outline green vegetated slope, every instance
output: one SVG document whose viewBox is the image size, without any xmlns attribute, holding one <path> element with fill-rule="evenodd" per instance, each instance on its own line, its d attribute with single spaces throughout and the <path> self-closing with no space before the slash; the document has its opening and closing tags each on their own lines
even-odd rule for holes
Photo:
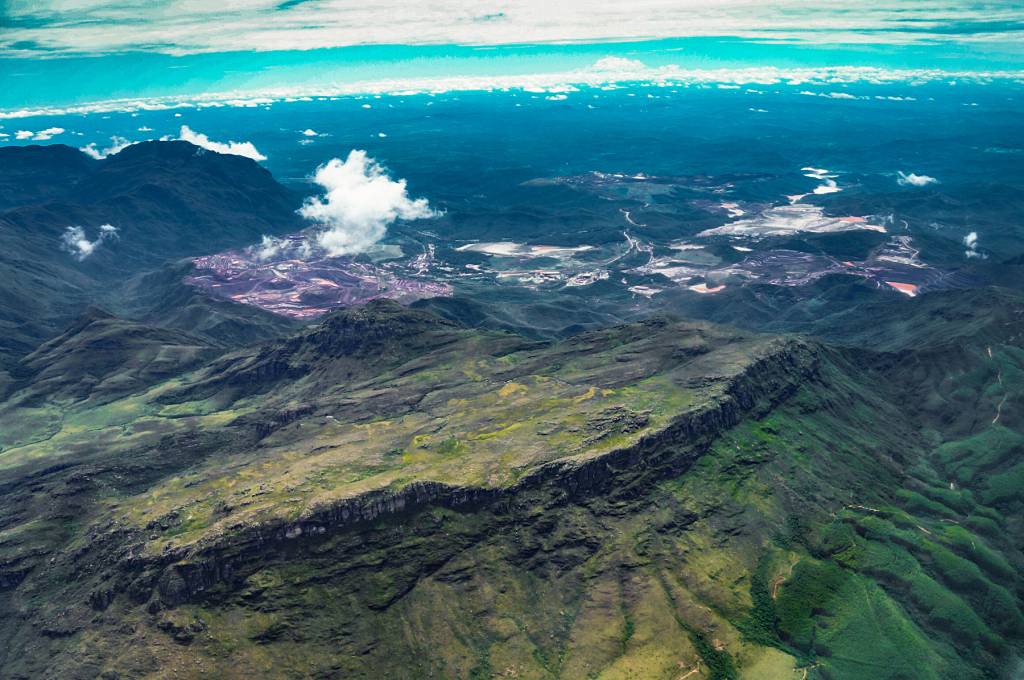
<svg viewBox="0 0 1024 680">
<path fill-rule="evenodd" d="M 0 499 L 0 663 L 9 677 L 702 678 L 1002 678 L 1019 673 L 1024 621 L 1021 612 L 1022 424 L 1024 303 L 1013 294 L 991 290 L 989 299 L 967 292 L 923 297 L 912 309 L 872 318 L 870 342 L 846 348 L 788 336 L 766 336 L 707 324 L 657 319 L 584 334 L 553 344 L 473 330 L 386 302 L 332 315 L 286 339 L 226 354 L 170 376 L 133 371 L 150 385 L 119 396 L 108 390 L 66 389 L 40 400 L 40 383 L 26 380 L 1 414 Z"/>
</svg>

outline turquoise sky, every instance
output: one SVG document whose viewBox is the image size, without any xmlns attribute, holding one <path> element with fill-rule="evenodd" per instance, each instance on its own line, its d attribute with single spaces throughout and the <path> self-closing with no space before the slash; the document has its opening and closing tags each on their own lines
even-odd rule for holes
<svg viewBox="0 0 1024 680">
<path fill-rule="evenodd" d="M 935 78 L 935 71 L 982 77 L 1024 70 L 1024 4 L 1007 2 L 923 2 L 914 0 L 807 2 L 795 0 L 767 3 L 738 0 L 643 0 L 634 3 L 440 0 L 429 5 L 398 0 L 356 4 L 340 0 L 248 0 L 202 3 L 191 0 L 9 0 L 0 5 L 0 111 L 6 117 L 79 106 L 74 112 L 107 110 L 95 104 L 128 98 L 127 107 L 177 105 L 178 101 L 229 100 L 233 97 L 281 98 L 409 90 L 418 91 L 523 87 L 557 92 L 560 85 L 676 76 L 687 82 L 758 82 L 757 69 L 775 69 L 778 80 L 792 79 L 792 70 L 866 66 L 906 78 Z M 824 82 L 833 77 L 824 72 L 816 76 Z"/>
</svg>

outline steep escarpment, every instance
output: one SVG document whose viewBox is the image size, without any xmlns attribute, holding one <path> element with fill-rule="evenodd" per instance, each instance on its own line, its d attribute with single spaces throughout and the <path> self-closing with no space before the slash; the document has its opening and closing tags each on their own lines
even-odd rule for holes
<svg viewBox="0 0 1024 680">
<path fill-rule="evenodd" d="M 48 438 L 12 448 L 1 457 L 6 513 L 0 528 L 1 648 L 13 651 L 1 660 L 11 677 L 483 677 L 908 678 L 1000 678 L 1011 668 L 1024 636 L 1013 474 L 1022 360 L 1016 349 L 987 334 L 982 348 L 965 339 L 950 366 L 960 386 L 920 363 L 941 345 L 874 353 L 664 318 L 598 331 L 553 344 L 473 332 L 383 303 L 180 376 L 140 394 L 69 414 Z M 296 375 L 263 394 L 224 390 L 218 379 L 277 351 Z M 942 404 L 968 404 L 997 422 L 934 418 Z"/>
<path fill-rule="evenodd" d="M 907 432 L 896 430 L 862 471 L 843 461 L 842 453 L 862 447 L 854 425 L 842 422 L 841 407 L 813 403 L 844 374 L 829 351 L 803 343 L 780 343 L 732 380 L 714 403 L 684 414 L 633 445 L 591 457 L 547 463 L 509 487 L 492 489 L 425 482 L 364 494 L 288 522 L 234 530 L 207 543 L 160 555 L 130 552 L 114 563 L 101 547 L 128 544 L 139 535 L 100 532 L 69 562 L 57 561 L 56 571 L 74 566 L 78 579 L 60 608 L 66 637 L 50 634 L 48 648 L 58 652 L 42 666 L 138 675 L 169 667 L 182 676 L 213 673 L 230 677 L 271 671 L 278 674 L 359 677 L 490 677 L 511 668 L 525 677 L 579 677 L 616 669 L 646 677 L 696 669 L 726 678 L 767 668 L 777 675 L 802 663 L 788 650 L 752 642 L 746 633 L 752 580 L 763 562 L 780 559 L 779 569 L 800 554 L 800 531 L 788 523 L 798 512 L 808 523 L 863 498 L 822 484 L 826 474 L 859 476 L 862 487 L 899 474 L 884 458 L 897 455 Z M 774 480 L 794 462 L 765 440 L 752 445 L 746 422 L 766 433 L 777 428 L 792 436 L 811 425 L 837 428 L 850 442 L 800 477 L 788 471 L 789 490 Z M 108 564 L 101 585 L 83 564 Z M 33 624 L 48 631 L 57 627 L 42 617 Z M 83 632 L 100 628 L 104 635 L 85 639 Z M 73 641 L 74 660 L 59 651 Z M 116 632 L 131 620 L 131 636 Z"/>
<path fill-rule="evenodd" d="M 103 457 L 78 456 L 65 467 L 37 471 L 41 486 L 63 490 L 78 510 L 60 513 L 53 508 L 21 508 L 6 532 L 11 577 L 7 598 L 45 598 L 58 608 L 41 607 L 30 625 L 7 633 L 42 636 L 48 650 L 67 648 L 108 612 L 147 617 L 197 604 L 214 591 L 232 592 L 266 565 L 313 554 L 324 544 L 435 511 L 491 518 L 537 501 L 556 507 L 570 499 L 596 497 L 641 472 L 646 486 L 688 467 L 717 435 L 753 412 L 783 399 L 815 371 L 817 348 L 795 340 L 776 340 L 663 320 L 582 336 L 564 345 L 544 346 L 500 336 L 467 335 L 454 326 L 381 302 L 366 312 L 333 319 L 280 345 L 305 374 L 332 373 L 330 367 L 373 352 L 374 331 L 437 328 L 439 342 L 412 331 L 387 333 L 374 354 L 387 358 L 374 377 L 345 381 L 307 406 L 281 411 L 274 427 L 261 430 L 235 403 L 228 420 L 198 402 L 163 403 L 164 388 L 153 392 L 151 407 L 137 397 L 108 405 L 110 414 L 135 409 L 134 432 L 123 445 L 114 439 Z M 35 459 L 31 452 L 81 446 L 78 427 L 69 423 L 49 439 L 18 449 L 7 461 Z M 30 553 L 21 538 L 30 525 L 55 527 L 49 540 Z M 263 470 L 255 487 L 239 488 L 241 469 Z M 122 480 L 153 480 L 135 496 Z M 297 470 L 291 452 L 299 444 L 308 450 Z M 146 456 L 155 456 L 146 474 L 125 467 L 144 463 Z M 102 489 L 120 488 L 117 502 L 104 501 Z M 180 459 L 175 475 L 174 447 L 196 452 Z M 187 443 L 197 427 L 206 431 L 202 442 Z M 203 382 L 216 369 L 217 361 L 194 379 Z M 493 527 L 507 530 L 517 511 Z M 367 410 L 337 411 L 357 401 Z M 366 468 L 375 448 L 382 463 Z M 349 341 L 353 324 L 366 332 Z M 367 429 L 375 433 L 372 447 L 363 436 Z M 308 384 L 297 387 L 307 399 L 312 392 Z M 76 513 L 85 524 L 67 524 Z M 417 337 L 415 351 L 402 347 Z"/>
<path fill-rule="evenodd" d="M 268 553 L 289 550 L 306 541 L 320 542 L 355 526 L 435 507 L 465 512 L 517 504 L 517 497 L 540 490 L 566 500 L 608 493 L 613 487 L 622 488 L 628 477 L 647 485 L 686 471 L 720 433 L 760 411 L 768 411 L 794 393 L 804 382 L 816 379 L 819 348 L 795 340 L 778 344 L 730 380 L 720 396 L 708 404 L 673 417 L 663 428 L 644 435 L 631 445 L 590 456 L 576 457 L 542 464 L 508 487 L 454 485 L 427 479 L 374 490 L 343 499 L 308 506 L 297 519 L 282 519 L 248 526 L 240 521 L 196 542 L 163 552 L 157 557 L 131 559 L 124 565 L 127 571 L 158 573 L 156 596 L 162 604 L 177 605 L 197 597 L 216 586 L 234 586 L 266 562 Z"/>
</svg>

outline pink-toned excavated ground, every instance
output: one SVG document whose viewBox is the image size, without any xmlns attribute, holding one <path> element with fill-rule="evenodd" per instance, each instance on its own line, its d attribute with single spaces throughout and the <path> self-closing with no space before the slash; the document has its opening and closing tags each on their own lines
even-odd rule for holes
<svg viewBox="0 0 1024 680">
<path fill-rule="evenodd" d="M 452 295 L 452 289 L 448 284 L 405 277 L 391 267 L 343 258 L 289 259 L 262 261 L 248 251 L 229 251 L 219 254 L 195 258 L 194 271 L 184 281 L 215 296 L 258 307 L 274 313 L 297 318 L 313 318 L 338 308 L 362 304 L 375 298 L 387 298 L 406 303 L 425 298 Z"/>
<path fill-rule="evenodd" d="M 913 284 L 890 281 L 886 281 L 885 283 L 896 290 L 909 296 L 912 297 L 916 296 L 918 292 L 918 286 Z"/>
<path fill-rule="evenodd" d="M 725 285 L 721 285 L 710 287 L 705 283 L 699 283 L 699 284 L 688 286 L 689 290 L 702 294 L 713 294 L 725 289 Z"/>
</svg>

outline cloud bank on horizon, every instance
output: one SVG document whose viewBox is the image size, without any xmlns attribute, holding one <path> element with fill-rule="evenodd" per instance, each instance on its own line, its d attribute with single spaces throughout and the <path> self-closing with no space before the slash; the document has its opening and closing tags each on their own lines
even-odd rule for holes
<svg viewBox="0 0 1024 680">
<path fill-rule="evenodd" d="M 286 86 L 209 92 L 193 95 L 172 95 L 100 100 L 79 104 L 0 109 L 0 120 L 50 116 L 165 110 L 186 108 L 263 107 L 277 103 L 357 96 L 437 94 L 462 91 L 497 91 L 520 90 L 527 93 L 567 95 L 587 88 L 612 89 L 628 83 L 644 83 L 660 87 L 723 86 L 729 87 L 774 85 L 783 87 L 911 84 L 915 86 L 933 82 L 987 83 L 1001 78 L 1024 83 L 1024 70 L 959 70 L 912 68 L 897 69 L 866 66 L 780 67 L 768 65 L 762 66 L 711 68 L 688 68 L 673 64 L 651 67 L 639 60 L 607 55 L 586 67 L 567 71 L 489 75 L 419 77 L 325 83 L 320 80 Z M 851 95 L 845 93 L 800 91 L 800 95 L 819 95 L 828 99 L 854 101 L 875 99 L 899 102 L 915 102 L 913 96 Z M 226 151 L 256 158 L 258 151 Z M 25 131 L 26 138 L 34 133 Z"/>
<path fill-rule="evenodd" d="M 239 50 L 298 50 L 366 44 L 468 44 L 489 45 L 569 41 L 600 41 L 697 36 L 732 36 L 815 42 L 920 42 L 939 39 L 995 40 L 1020 28 L 1024 11 L 1016 2 L 945 0 L 939 2 L 836 0 L 826 3 L 792 0 L 769 3 L 758 0 L 639 0 L 630 3 L 569 0 L 553 4 L 544 0 L 439 0 L 429 3 L 389 0 L 358 4 L 343 0 L 293 1 L 267 0 L 232 0 L 206 4 L 191 0 L 154 0 L 150 2 L 38 0 L 0 5 L 0 24 L 10 27 L 0 39 L 0 54 L 37 52 L 88 54 L 141 50 L 176 54 Z"/>
<path fill-rule="evenodd" d="M 562 101 L 577 89 L 641 82 L 671 87 L 769 85 L 806 88 L 799 93 L 833 99 L 915 101 L 904 93 L 866 94 L 836 89 L 851 84 L 1024 81 L 1020 37 L 1024 23 L 1024 5 L 1004 1 L 973 3 L 968 0 L 882 0 L 877 3 L 845 0 L 823 3 L 806 0 L 640 0 L 636 3 L 522 0 L 443 0 L 426 4 L 404 0 L 380 0 L 355 6 L 347 0 L 227 0 L 221 3 L 199 3 L 192 0 L 37 0 L 0 4 L 0 58 L 10 57 L 6 88 L 0 88 L 0 119 L 229 106 L 254 107 L 304 99 L 386 94 L 404 95 L 519 89 Z M 143 88 L 119 86 L 122 71 L 138 66 Z M 49 83 L 68 81 L 68 87 L 51 87 Z M 137 51 L 154 53 L 139 61 Z M 376 45 L 371 55 L 357 50 Z"/>
</svg>

